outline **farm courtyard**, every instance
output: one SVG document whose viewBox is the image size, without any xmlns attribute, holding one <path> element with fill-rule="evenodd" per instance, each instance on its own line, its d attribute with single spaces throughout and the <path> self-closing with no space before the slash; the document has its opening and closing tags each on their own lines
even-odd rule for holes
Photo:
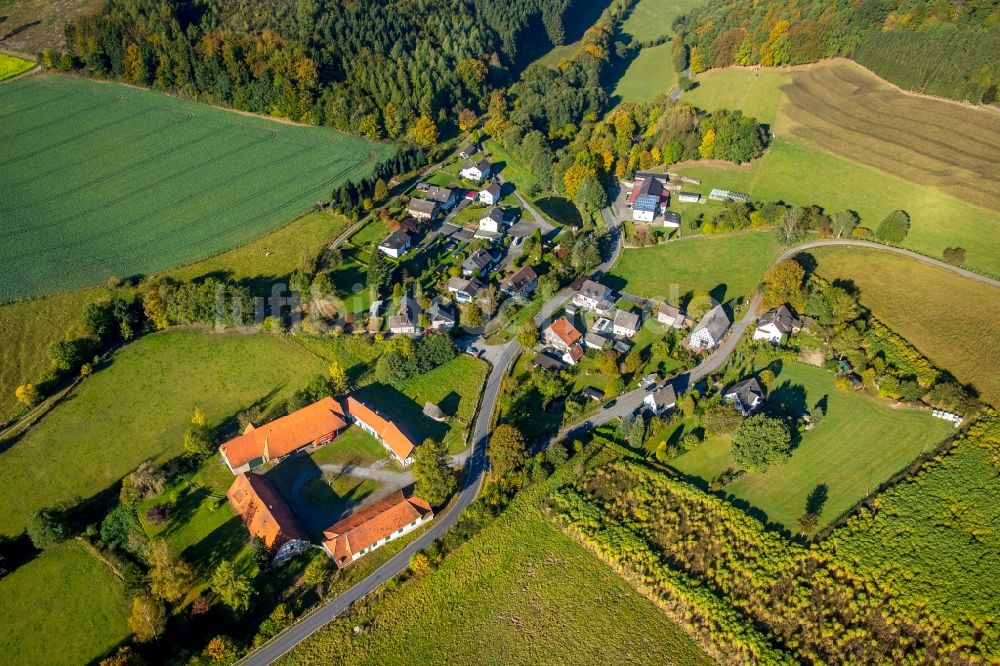
<svg viewBox="0 0 1000 666">
<path fill-rule="evenodd" d="M 186 264 L 231 248 L 280 225 L 329 195 L 336 183 L 366 176 L 392 148 L 323 129 L 294 125 L 230 112 L 135 88 L 55 75 L 35 76 L 5 84 L 0 90 L 1 139 L 5 147 L 0 173 L 7 192 L 0 213 L 5 242 L 0 258 L 6 269 L 0 275 L 0 302 L 99 284 L 111 276 L 123 277 L 150 273 Z"/>
</svg>

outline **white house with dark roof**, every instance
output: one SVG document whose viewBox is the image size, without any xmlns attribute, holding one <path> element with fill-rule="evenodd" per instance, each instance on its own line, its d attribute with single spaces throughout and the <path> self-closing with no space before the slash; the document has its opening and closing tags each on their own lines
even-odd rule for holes
<svg viewBox="0 0 1000 666">
<path fill-rule="evenodd" d="M 582 283 L 580 288 L 573 297 L 573 303 L 584 309 L 601 311 L 600 306 L 605 303 L 610 304 L 609 298 L 611 294 L 611 289 L 595 281 L 588 279 Z"/>
<path fill-rule="evenodd" d="M 498 207 L 492 207 L 479 221 L 479 230 L 496 234 L 500 233 L 504 226 L 505 215 L 503 209 Z"/>
<path fill-rule="evenodd" d="M 430 322 L 430 327 L 433 331 L 438 332 L 449 330 L 453 328 L 457 322 L 455 314 L 452 308 L 441 303 L 434 303 L 431 308 L 428 314 Z"/>
<path fill-rule="evenodd" d="M 438 202 L 428 199 L 422 199 L 414 197 L 409 202 L 407 210 L 408 214 L 419 220 L 431 220 L 436 216 L 440 207 Z"/>
<path fill-rule="evenodd" d="M 479 201 L 487 205 L 495 205 L 500 202 L 501 194 L 501 187 L 499 183 L 494 182 L 479 192 Z"/>
<path fill-rule="evenodd" d="M 459 195 L 458 191 L 448 188 L 436 186 L 430 186 L 427 191 L 425 197 L 426 199 L 437 203 L 442 210 L 448 210 L 454 206 L 459 201 Z"/>
<path fill-rule="evenodd" d="M 751 377 L 733 385 L 723 392 L 723 399 L 734 406 L 743 416 L 747 416 L 763 407 L 766 395 L 764 388 L 756 378 Z"/>
<path fill-rule="evenodd" d="M 399 335 L 416 335 L 418 331 L 417 325 L 417 305 L 409 294 L 404 294 L 401 298 L 396 315 L 388 317 L 388 326 L 391 333 Z"/>
<path fill-rule="evenodd" d="M 464 276 L 469 277 L 477 275 L 483 275 L 489 272 L 489 271 L 496 262 L 498 257 L 492 252 L 487 250 L 477 250 L 468 257 L 462 264 L 462 272 Z"/>
<path fill-rule="evenodd" d="M 455 298 L 458 302 L 463 303 L 471 302 L 483 286 L 482 283 L 475 279 L 465 279 L 458 277 L 453 277 L 449 279 L 447 286 L 447 292 L 455 294 Z"/>
<path fill-rule="evenodd" d="M 666 302 L 662 302 L 658 307 L 656 317 L 657 322 L 678 329 L 685 327 L 687 318 L 685 314 L 678 308 Z"/>
<path fill-rule="evenodd" d="M 679 228 L 681 225 L 681 218 L 680 214 L 672 211 L 663 211 L 663 227 L 668 228 Z"/>
<path fill-rule="evenodd" d="M 657 389 L 649 393 L 645 396 L 643 401 L 645 406 L 656 415 L 660 415 L 674 408 L 676 404 L 676 394 L 674 388 L 668 384 Z"/>
<path fill-rule="evenodd" d="M 530 266 L 524 266 L 504 281 L 501 285 L 501 292 L 511 296 L 515 296 L 528 297 L 537 285 L 538 276 L 534 269 Z"/>
<path fill-rule="evenodd" d="M 488 160 L 484 158 L 475 162 L 468 160 L 464 163 L 459 175 L 461 178 L 478 182 L 490 177 L 492 170 L 492 163 Z"/>
<path fill-rule="evenodd" d="M 802 324 L 788 306 L 784 304 L 764 313 L 759 319 L 753 335 L 753 340 L 766 340 L 772 343 L 779 343 L 783 336 L 792 334 L 801 330 Z"/>
<path fill-rule="evenodd" d="M 651 175 L 645 175 L 641 177 L 637 177 L 626 202 L 626 207 L 633 210 L 632 220 L 638 222 L 649 223 L 653 221 L 659 211 L 663 193 L 662 181 Z"/>
<path fill-rule="evenodd" d="M 406 253 L 410 248 L 410 237 L 405 231 L 398 230 L 393 232 L 378 245 L 378 249 L 390 257 L 397 259 Z"/>
<path fill-rule="evenodd" d="M 613 335 L 632 338 L 637 333 L 640 327 L 640 314 L 620 309 L 616 313 L 613 322 Z"/>
<path fill-rule="evenodd" d="M 721 305 L 717 305 L 706 314 L 691 333 L 689 344 L 693 349 L 713 349 L 720 343 L 731 325 L 731 321 Z"/>
</svg>

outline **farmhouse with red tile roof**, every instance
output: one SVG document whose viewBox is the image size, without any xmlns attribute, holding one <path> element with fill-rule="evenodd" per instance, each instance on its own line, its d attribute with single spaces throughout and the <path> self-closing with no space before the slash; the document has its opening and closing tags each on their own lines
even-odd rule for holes
<svg viewBox="0 0 1000 666">
<path fill-rule="evenodd" d="M 403 535 L 433 518 L 433 511 L 427 502 L 417 497 L 406 498 L 401 490 L 347 517 L 324 530 L 324 548 L 340 569 L 390 541 Z"/>
</svg>

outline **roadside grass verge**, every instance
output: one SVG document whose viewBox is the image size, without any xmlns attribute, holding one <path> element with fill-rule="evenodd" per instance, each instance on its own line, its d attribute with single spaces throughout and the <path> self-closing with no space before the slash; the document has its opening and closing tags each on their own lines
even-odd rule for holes
<svg viewBox="0 0 1000 666">
<path fill-rule="evenodd" d="M 92 556 L 80 542 L 72 540 L 52 547 L 37 557 L 0 579 L 0 603 L 5 619 L 4 631 L 0 633 L 0 649 L 15 663 L 27 666 L 71 665 L 94 662 L 131 634 L 126 622 L 129 613 L 122 582 L 102 563 Z"/>
<path fill-rule="evenodd" d="M 0 474 L 5 481 L 0 490 L 0 499 L 6 508 L 0 520 L 0 534 L 20 534 L 31 512 L 59 501 L 91 496 L 109 487 L 147 458 L 164 459 L 182 451 L 183 435 L 195 406 L 202 407 L 210 424 L 226 423 L 226 431 L 235 431 L 234 414 L 258 401 L 272 409 L 318 374 L 325 373 L 324 363 L 281 338 L 262 335 L 213 334 L 202 331 L 166 331 L 145 337 L 115 353 L 108 367 L 100 369 L 28 433 L 0 454 Z"/>
<path fill-rule="evenodd" d="M 1000 338 L 1000 289 L 902 256 L 862 248 L 828 247 L 808 251 L 817 259 L 817 274 L 828 280 L 850 280 L 860 291 L 860 300 L 875 316 L 916 347 L 936 365 L 947 370 L 963 383 L 969 383 L 978 389 L 982 397 L 996 406 L 1000 406 Z M 943 316 L 927 317 L 929 312 L 940 312 Z"/>
</svg>

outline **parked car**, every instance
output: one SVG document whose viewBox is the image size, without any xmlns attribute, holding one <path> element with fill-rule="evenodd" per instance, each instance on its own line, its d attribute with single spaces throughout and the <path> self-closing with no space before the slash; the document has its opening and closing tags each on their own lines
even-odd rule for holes
<svg viewBox="0 0 1000 666">
<path fill-rule="evenodd" d="M 471 346 L 465 350 L 465 353 L 475 356 L 477 356 L 480 354 L 480 350 L 475 346 Z"/>
<path fill-rule="evenodd" d="M 617 402 L 616 398 L 612 400 L 603 405 L 602 410 L 606 410 L 612 408 Z"/>
</svg>

